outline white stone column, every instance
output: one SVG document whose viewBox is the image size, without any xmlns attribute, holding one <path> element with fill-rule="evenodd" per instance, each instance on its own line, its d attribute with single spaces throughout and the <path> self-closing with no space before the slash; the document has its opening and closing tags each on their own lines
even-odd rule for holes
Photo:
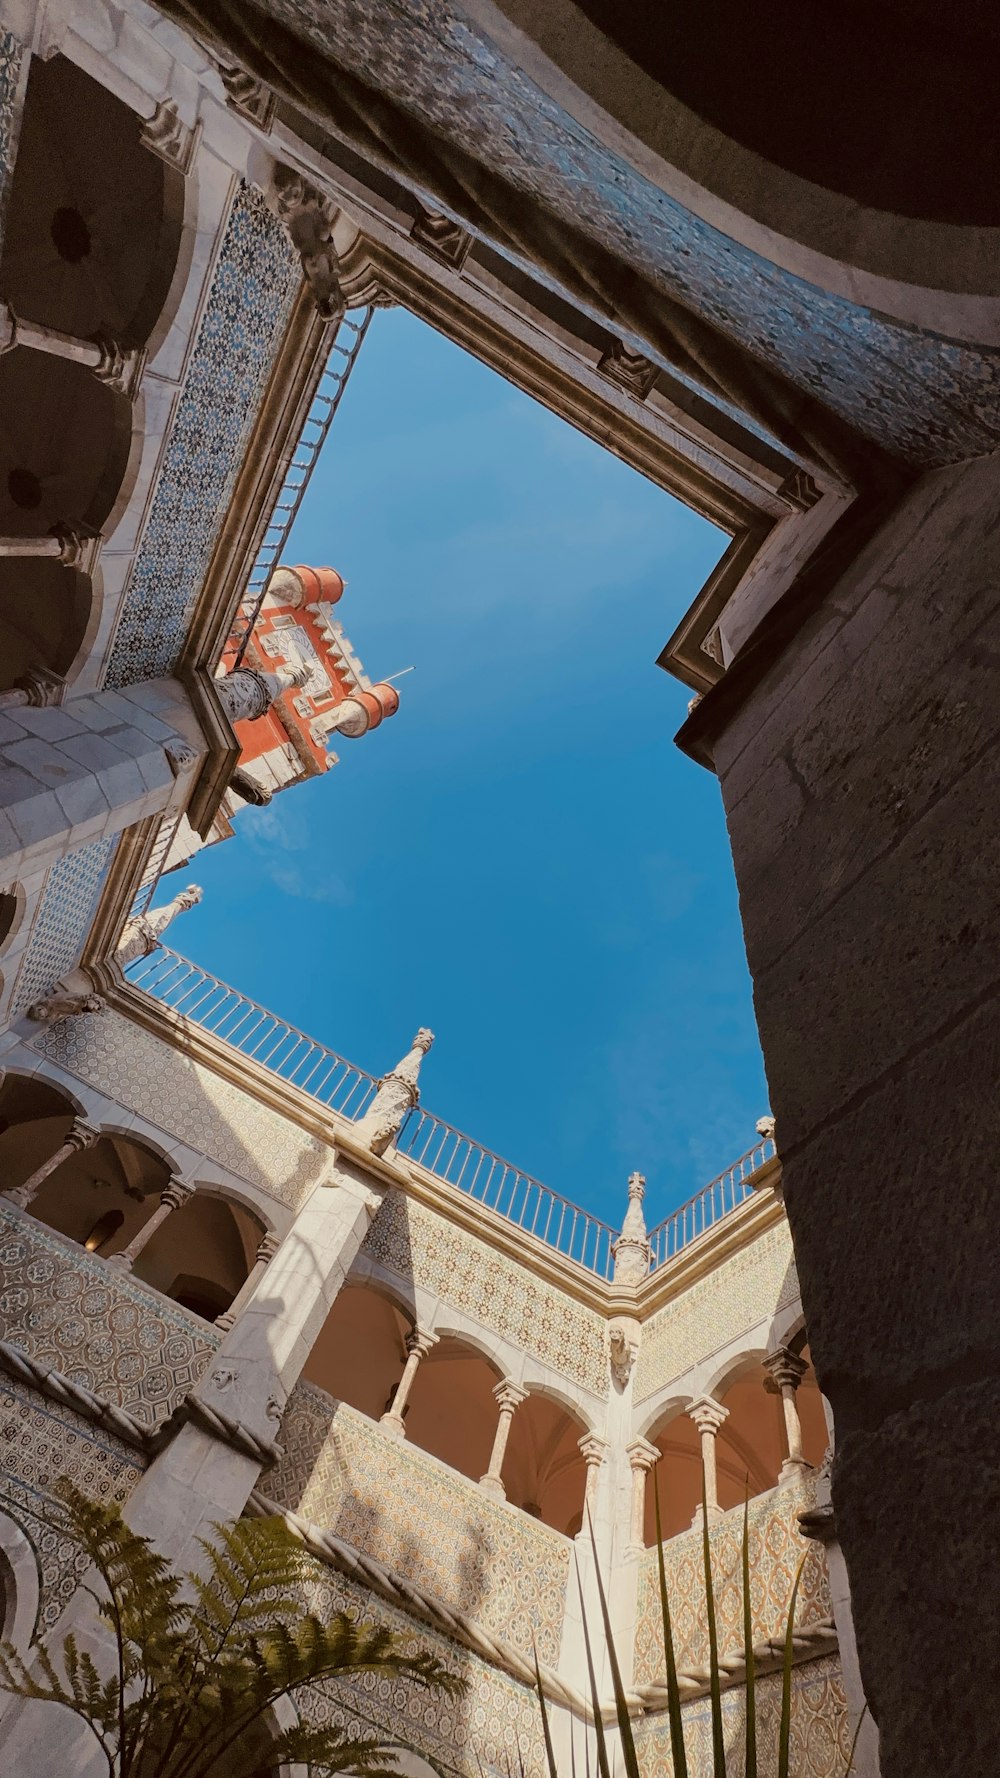
<svg viewBox="0 0 1000 1778">
<path fill-rule="evenodd" d="M 7 1189 L 2 1195 L 8 1201 L 24 1209 L 29 1208 L 42 1184 L 60 1165 L 74 1154 L 87 1149 L 99 1140 L 100 1132 L 92 1128 L 82 1120 L 75 1118 L 60 1148 L 19 1186 Z"/>
<path fill-rule="evenodd" d="M 52 559 L 87 573 L 93 572 L 101 541 L 101 537 L 88 534 L 70 523 L 59 523 L 43 536 L 0 536 L 0 557 L 24 559 Z"/>
<path fill-rule="evenodd" d="M 768 1374 L 764 1388 L 781 1397 L 788 1454 L 782 1464 L 778 1480 L 782 1483 L 798 1478 L 812 1470 L 803 1453 L 801 1427 L 796 1401 L 796 1392 L 808 1369 L 808 1364 L 786 1347 L 781 1347 L 763 1359 L 763 1366 Z"/>
<path fill-rule="evenodd" d="M 437 1334 L 415 1328 L 406 1338 L 405 1345 L 407 1355 L 402 1374 L 396 1389 L 389 1409 L 381 1416 L 380 1423 L 394 1436 L 405 1438 L 404 1410 L 421 1360 L 437 1342 Z"/>
<path fill-rule="evenodd" d="M 686 1411 L 699 1431 L 705 1482 L 705 1496 L 709 1525 L 722 1516 L 718 1502 L 716 1450 L 716 1440 L 718 1432 L 728 1415 L 728 1410 L 708 1395 L 695 1400 Z M 702 1509 L 699 1505 L 692 1521 L 693 1527 L 700 1527 L 703 1521 Z"/>
<path fill-rule="evenodd" d="M 606 1440 L 593 1433 L 587 1433 L 578 1440 L 578 1447 L 586 1464 L 586 1476 L 582 1523 L 580 1536 L 590 1537 L 590 1528 L 594 1520 L 600 1471 L 607 1453 L 608 1445 Z"/>
<path fill-rule="evenodd" d="M 21 345 L 72 362 L 91 370 L 98 380 L 133 399 L 137 392 L 145 360 L 144 351 L 124 348 L 110 338 L 81 339 L 39 323 L 28 321 L 17 316 L 10 304 L 0 301 L 0 355 Z"/>
<path fill-rule="evenodd" d="M 153 1236 L 173 1212 L 185 1204 L 193 1194 L 195 1186 L 175 1176 L 163 1191 L 157 1208 L 122 1250 L 108 1258 L 107 1264 L 125 1270 L 130 1270 Z"/>
<path fill-rule="evenodd" d="M 526 1398 L 527 1392 L 509 1381 L 502 1381 L 492 1391 L 499 1408 L 499 1416 L 492 1450 L 487 1470 L 480 1479 L 480 1487 L 493 1498 L 502 1501 L 506 1499 L 506 1493 L 501 1474 L 504 1457 L 514 1414 L 517 1408 Z"/>
<path fill-rule="evenodd" d="M 234 1325 L 245 1305 L 254 1294 L 270 1262 L 275 1258 L 281 1243 L 281 1237 L 274 1233 L 269 1233 L 263 1237 L 256 1250 L 255 1263 L 228 1310 L 217 1316 L 215 1325 L 226 1331 Z"/>
<path fill-rule="evenodd" d="M 117 962 L 122 969 L 140 958 L 148 955 L 160 945 L 163 935 L 175 918 L 199 904 L 203 897 L 203 890 L 192 883 L 166 904 L 137 917 L 126 924 L 115 952 Z"/>
<path fill-rule="evenodd" d="M 631 1518 L 629 1547 L 631 1551 L 639 1551 L 645 1548 L 644 1524 L 645 1518 L 645 1498 L 646 1478 L 651 1468 L 659 1461 L 662 1454 L 658 1447 L 643 1438 L 638 1438 L 628 1445 L 627 1452 L 632 1473 Z"/>
</svg>

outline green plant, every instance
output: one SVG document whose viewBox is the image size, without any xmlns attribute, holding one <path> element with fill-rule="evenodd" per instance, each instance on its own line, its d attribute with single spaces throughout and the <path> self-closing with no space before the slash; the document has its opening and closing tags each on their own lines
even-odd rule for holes
<svg viewBox="0 0 1000 1778">
<path fill-rule="evenodd" d="M 117 1506 L 94 1503 L 69 1483 L 58 1491 L 61 1524 L 90 1560 L 100 1584 L 93 1596 L 113 1636 L 113 1670 L 108 1671 L 69 1633 L 55 1654 L 43 1643 L 30 1667 L 9 1644 L 0 1644 L 0 1688 L 20 1697 L 54 1703 L 74 1713 L 90 1729 L 105 1756 L 109 1778 L 208 1778 L 226 1756 L 246 1748 L 277 1703 L 324 1679 L 375 1671 L 456 1693 L 466 1684 L 427 1654 L 406 1655 L 388 1630 L 360 1627 L 343 1611 L 327 1622 L 302 1608 L 302 1584 L 322 1571 L 280 1518 L 242 1519 L 230 1526 L 215 1526 L 215 1541 L 201 1543 L 207 1558 L 206 1574 L 177 1574 L 149 1540 L 131 1531 Z M 318 1776 L 347 1769 L 376 1774 L 392 1760 L 374 1739 L 352 1738 L 339 1729 L 299 1723 L 268 1742 L 268 1763 L 298 1762 Z"/>
<path fill-rule="evenodd" d="M 689 1778 L 671 1612 L 666 1580 L 659 1489 L 654 1479 L 654 1498 L 658 1578 L 667 1686 L 667 1706 L 673 1778 Z M 727 1778 L 722 1706 L 722 1671 L 719 1652 L 706 1493 L 703 1474 L 702 1499 L 702 1556 L 705 1580 L 705 1613 L 709 1652 L 709 1692 L 711 1713 L 713 1778 Z M 744 1504 L 742 1551 L 743 1658 L 745 1669 L 745 1725 L 744 1778 L 759 1778 L 756 1697 L 756 1671 L 752 1627 L 749 1545 L 749 1499 Z M 626 1778 L 641 1778 L 629 1707 L 616 1651 L 605 1592 L 597 1561 L 596 1542 L 590 1529 L 600 1607 L 609 1660 Z M 800 1582 L 807 1555 L 803 1553 L 794 1576 L 784 1633 L 781 1700 L 777 1750 L 777 1778 L 789 1778 L 795 1616 Z M 582 1588 L 577 1574 L 594 1723 L 595 1752 L 599 1778 L 612 1778 Z M 559 1778 L 539 1665 L 535 1652 L 535 1672 L 543 1725 L 543 1737 L 550 1778 Z M 865 1712 L 861 1713 L 842 1778 L 849 1777 Z"/>
</svg>

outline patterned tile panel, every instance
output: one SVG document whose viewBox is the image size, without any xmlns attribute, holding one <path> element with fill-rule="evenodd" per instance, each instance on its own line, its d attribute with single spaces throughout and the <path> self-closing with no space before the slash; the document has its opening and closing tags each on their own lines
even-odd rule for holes
<svg viewBox="0 0 1000 1778">
<path fill-rule="evenodd" d="M 572 1546 L 566 1538 L 520 1512 L 487 1499 L 474 1483 L 415 1448 L 388 1437 L 366 1417 L 311 1385 L 299 1384 L 286 1409 L 280 1437 L 285 1457 L 267 1476 L 268 1495 L 370 1553 L 529 1654 L 534 1636 L 542 1661 L 557 1661 Z"/>
<path fill-rule="evenodd" d="M 117 687 L 169 673 L 177 660 L 237 478 L 301 280 L 300 264 L 283 228 L 254 187 L 239 185 L 228 222 L 148 519 L 126 592 L 105 683 Z"/>
<path fill-rule="evenodd" d="M 25 951 L 11 1003 L 10 1018 L 14 1018 L 77 964 L 90 930 L 94 914 L 119 836 L 104 837 L 61 858 L 50 871 L 37 909 L 30 941 Z"/>
<path fill-rule="evenodd" d="M 0 248 L 3 242 L 7 198 L 17 152 L 17 146 L 27 73 L 25 48 L 11 32 L 0 29 Z"/>
<path fill-rule="evenodd" d="M 304 1201 L 324 1166 L 328 1152 L 325 1146 L 243 1091 L 113 1010 L 57 1022 L 37 1038 L 33 1047 L 70 1072 L 293 1209 Z"/>
<path fill-rule="evenodd" d="M 87 1560 L 73 1543 L 49 1522 L 48 1496 L 55 1480 L 67 1476 L 92 1498 L 124 1504 L 141 1474 L 135 1453 L 118 1440 L 63 1409 L 53 1406 L 5 1377 L 0 1380 L 0 1508 L 17 1523 L 35 1548 L 41 1581 L 40 1631 L 52 1628 L 87 1568 Z"/>
<path fill-rule="evenodd" d="M 121 1406 L 150 1428 L 167 1418 L 203 1373 L 220 1343 L 221 1333 L 192 1314 L 8 1206 L 0 1204 L 0 1323 L 4 1338 L 36 1360 Z"/>
<path fill-rule="evenodd" d="M 486 1245 L 399 1193 L 390 1193 L 370 1230 L 362 1251 L 379 1264 L 448 1301 L 601 1399 L 607 1395 L 608 1376 L 603 1319 Z"/>
<path fill-rule="evenodd" d="M 383 1626 L 397 1634 L 407 1654 L 427 1650 L 469 1681 L 469 1694 L 458 1700 L 402 1682 L 370 1675 L 357 1680 L 329 1683 L 301 1699 L 302 1716 L 314 1722 L 336 1723 L 365 1736 L 408 1745 L 442 1770 L 460 1773 L 465 1778 L 509 1778 L 523 1769 L 525 1778 L 547 1778 L 538 1704 L 534 1692 L 433 1631 L 424 1628 L 343 1576 L 328 1571 L 310 1591 L 309 1606 L 324 1616 L 343 1609 L 362 1624 Z"/>
<path fill-rule="evenodd" d="M 839 1657 L 831 1655 L 797 1667 L 793 1673 L 790 1745 L 790 1770 L 795 1778 L 843 1778 L 851 1753 L 851 1738 Z M 757 1680 L 756 1703 L 759 1778 L 777 1778 L 777 1753 L 781 1687 L 781 1675 L 771 1674 Z M 689 1778 L 712 1778 L 713 1770 L 710 1701 L 706 1696 L 682 1706 Z M 668 1726 L 663 1712 L 637 1723 L 635 1735 L 641 1778 L 673 1778 Z M 722 1702 L 728 1778 L 744 1778 L 745 1690 L 740 1687 L 724 1692 Z"/>
<path fill-rule="evenodd" d="M 698 1281 L 645 1324 L 634 1379 L 634 1398 L 639 1401 L 748 1330 L 799 1300 L 799 1287 L 787 1224 L 782 1222 L 715 1268 L 709 1275 Z"/>
<path fill-rule="evenodd" d="M 1000 432 L 1000 351 L 921 330 L 804 280 L 722 233 L 648 178 L 619 148 L 590 132 L 519 65 L 457 0 L 346 0 L 272 0 L 268 12 L 298 35 L 304 47 L 399 102 L 404 113 L 427 127 L 431 141 L 418 149 L 408 136 L 409 173 L 419 184 L 455 188 L 453 145 L 505 182 L 495 232 L 506 235 L 510 225 L 505 205 L 520 194 L 519 240 L 532 245 L 532 207 L 537 205 L 554 229 L 569 232 L 561 262 L 555 254 L 545 269 L 557 277 L 567 260 L 585 264 L 590 243 L 625 268 L 620 284 L 626 301 L 635 276 L 652 287 L 638 325 L 648 325 L 657 292 L 704 317 L 766 365 L 810 392 L 863 433 L 919 464 L 954 460 L 995 450 Z M 580 272 L 580 286 L 605 313 L 605 285 Z M 480 184 L 476 199 L 488 207 L 490 190 Z M 669 320 L 660 338 L 670 350 Z"/>
<path fill-rule="evenodd" d="M 832 1615 L 828 1576 L 821 1547 L 804 1539 L 797 1528 L 796 1513 L 813 1504 L 814 1486 L 809 1480 L 783 1487 L 750 1503 L 751 1595 L 755 1641 L 784 1634 L 796 1567 L 803 1553 L 807 1552 L 796 1608 L 796 1624 L 807 1626 Z M 682 1532 L 664 1546 L 665 1567 L 678 1666 L 691 1669 L 708 1667 L 708 1647 L 704 1608 L 705 1588 L 701 1531 Z M 725 1655 L 742 1649 L 742 1507 L 727 1513 L 710 1532 L 720 1652 Z M 640 1559 L 635 1648 L 635 1679 L 642 1685 L 665 1677 L 656 1551 L 650 1548 Z"/>
</svg>

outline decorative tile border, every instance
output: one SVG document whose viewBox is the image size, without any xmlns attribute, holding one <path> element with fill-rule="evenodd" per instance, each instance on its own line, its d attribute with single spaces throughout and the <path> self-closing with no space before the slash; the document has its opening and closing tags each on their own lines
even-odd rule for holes
<svg viewBox="0 0 1000 1778">
<path fill-rule="evenodd" d="M 126 1409 L 145 1425 L 152 1427 L 165 1420 L 201 1377 L 221 1341 L 221 1333 L 173 1303 L 6 1205 L 0 1205 L 0 1321 L 5 1339 L 35 1359 Z"/>
<path fill-rule="evenodd" d="M 130 577 L 104 683 L 116 687 L 170 673 L 177 661 L 259 412 L 265 390 L 301 281 L 301 266 L 281 223 L 271 214 L 258 190 L 243 182 L 237 189 L 145 529 Z"/>
<path fill-rule="evenodd" d="M 799 1301 L 799 1288 L 788 1227 L 784 1221 L 758 1237 L 694 1284 L 644 1325 L 634 1381 L 634 1398 L 640 1401 L 746 1331 Z"/>
<path fill-rule="evenodd" d="M 292 1209 L 299 1208 L 311 1191 L 329 1158 L 326 1146 L 210 1070 L 116 1011 L 108 1010 L 54 1023 L 35 1040 L 33 1047 L 66 1070 L 137 1113 Z"/>
<path fill-rule="evenodd" d="M 17 152 L 17 147 L 28 69 L 28 56 L 22 43 L 10 31 L 0 30 L 0 249 L 3 243 L 7 200 Z"/>
<path fill-rule="evenodd" d="M 490 1501 L 475 1484 L 416 1448 L 390 1438 L 363 1415 L 311 1385 L 298 1384 L 283 1417 L 280 1440 L 285 1455 L 267 1477 L 268 1496 L 369 1553 L 529 1655 L 534 1637 L 543 1663 L 558 1660 L 572 1545 L 556 1532 L 512 1508 Z"/>
<path fill-rule="evenodd" d="M 40 1631 L 53 1627 L 87 1568 L 87 1561 L 69 1538 L 54 1528 L 48 1517 L 48 1499 L 54 1481 L 67 1476 L 92 1498 L 124 1504 L 142 1473 L 134 1452 L 118 1440 L 66 1411 L 42 1402 L 30 1391 L 4 1377 L 0 1382 L 0 1509 L 14 1519 L 34 1546 L 41 1579 Z"/>
<path fill-rule="evenodd" d="M 373 1261 L 446 1300 L 602 1400 L 608 1392 L 608 1370 L 603 1319 L 493 1249 L 398 1192 L 388 1194 L 361 1250 Z"/>
<path fill-rule="evenodd" d="M 804 1552 L 808 1552 L 797 1599 L 796 1623 L 804 1627 L 833 1616 L 828 1577 L 822 1547 L 801 1537 L 796 1514 L 814 1503 L 814 1484 L 809 1480 L 784 1487 L 749 1503 L 751 1594 L 755 1642 L 784 1634 L 796 1567 Z M 678 1668 L 707 1670 L 708 1658 L 702 1532 L 690 1531 L 671 1539 L 664 1548 L 665 1568 Z M 710 1532 L 720 1653 L 724 1655 L 742 1651 L 742 1547 L 743 1507 L 730 1511 Z M 649 1549 L 640 1559 L 635 1646 L 635 1683 L 653 1684 L 665 1677 L 656 1550 Z"/>
</svg>

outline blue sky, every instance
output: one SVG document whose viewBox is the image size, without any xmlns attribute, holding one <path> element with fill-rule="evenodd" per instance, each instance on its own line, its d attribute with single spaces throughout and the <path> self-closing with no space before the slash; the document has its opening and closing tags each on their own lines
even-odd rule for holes
<svg viewBox="0 0 1000 1778">
<path fill-rule="evenodd" d="M 402 310 L 377 313 L 284 557 L 339 568 L 349 583 L 338 615 L 373 679 L 410 667 L 397 716 L 361 741 L 339 740 L 339 767 L 239 816 L 235 838 L 200 856 L 188 874 L 205 887 L 205 901 L 172 930 L 178 949 L 372 1072 L 386 1072 L 422 1023 L 437 1032 L 422 1078 L 425 1104 L 542 1180 L 617 1224 L 633 1167 L 648 1175 L 647 1216 L 654 1223 L 748 1147 L 767 1103 L 721 803 L 715 780 L 672 745 L 690 694 L 655 666 L 655 657 L 726 542 L 720 533 Z"/>
</svg>

